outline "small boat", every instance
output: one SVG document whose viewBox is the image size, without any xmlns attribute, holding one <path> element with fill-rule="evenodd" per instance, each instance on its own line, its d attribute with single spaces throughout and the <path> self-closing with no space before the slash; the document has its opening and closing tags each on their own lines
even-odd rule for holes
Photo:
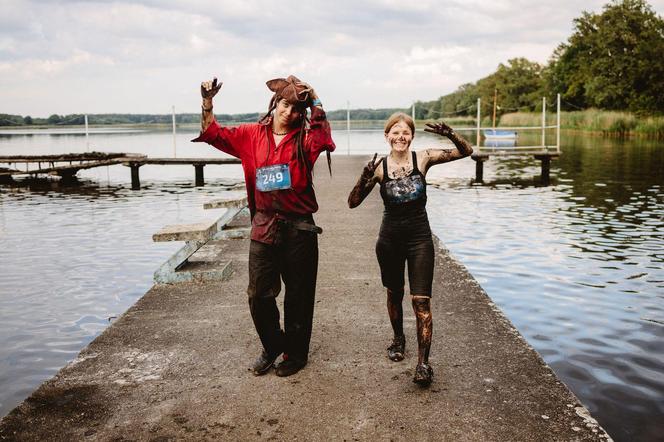
<svg viewBox="0 0 664 442">
<path fill-rule="evenodd" d="M 517 131 L 501 130 L 496 130 L 496 119 L 497 97 L 497 89 L 494 90 L 493 110 L 493 114 L 492 123 L 493 129 L 488 129 L 483 131 L 486 141 L 494 141 L 517 140 Z M 493 146 L 496 147 L 504 147 L 502 146 Z"/>
<path fill-rule="evenodd" d="M 491 129 L 487 129 L 482 132 L 487 140 L 514 140 L 518 137 L 518 133 L 516 131 L 502 130 Z"/>
</svg>

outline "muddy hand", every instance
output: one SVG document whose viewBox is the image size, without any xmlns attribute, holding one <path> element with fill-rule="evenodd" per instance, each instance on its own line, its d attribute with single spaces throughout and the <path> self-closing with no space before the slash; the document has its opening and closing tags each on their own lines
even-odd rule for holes
<svg viewBox="0 0 664 442">
<path fill-rule="evenodd" d="M 441 136 L 448 136 L 453 132 L 452 128 L 443 122 L 435 123 L 436 124 L 428 123 L 423 131 L 437 134 Z"/>
<path fill-rule="evenodd" d="M 207 99 L 212 99 L 217 93 L 222 86 L 223 82 L 218 82 L 216 77 L 211 81 L 206 81 L 201 83 L 201 94 L 202 98 Z"/>
<path fill-rule="evenodd" d="M 376 163 L 377 153 L 375 153 L 373 159 L 370 161 L 368 163 L 365 167 L 363 172 L 363 176 L 369 178 L 373 176 L 376 168 L 378 167 L 383 160 L 382 156 Z"/>
</svg>

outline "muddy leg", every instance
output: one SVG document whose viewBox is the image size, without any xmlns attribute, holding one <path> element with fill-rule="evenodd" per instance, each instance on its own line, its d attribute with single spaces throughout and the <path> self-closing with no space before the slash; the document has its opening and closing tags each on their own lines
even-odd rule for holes
<svg viewBox="0 0 664 442">
<path fill-rule="evenodd" d="M 403 289 L 397 292 L 387 289 L 387 307 L 388 313 L 395 337 L 404 335 L 403 330 L 403 308 L 402 304 L 404 295 Z"/>
<path fill-rule="evenodd" d="M 430 384 L 433 376 L 433 372 L 429 364 L 429 356 L 432 338 L 432 316 L 430 306 L 430 298 L 421 296 L 414 295 L 412 301 L 414 312 L 416 317 L 418 345 L 418 362 L 414 379 L 414 382 L 425 386 Z"/>
<path fill-rule="evenodd" d="M 403 331 L 403 308 L 402 303 L 404 294 L 403 289 L 396 291 L 388 289 L 387 292 L 387 305 L 388 313 L 394 334 L 393 342 L 388 348 L 388 358 L 393 361 L 400 361 L 404 359 L 405 347 L 405 337 Z"/>
</svg>

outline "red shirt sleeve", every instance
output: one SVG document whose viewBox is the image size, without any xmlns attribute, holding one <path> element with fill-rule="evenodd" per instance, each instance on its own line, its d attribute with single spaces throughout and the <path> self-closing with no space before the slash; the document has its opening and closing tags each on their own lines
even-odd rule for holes
<svg viewBox="0 0 664 442">
<path fill-rule="evenodd" d="M 336 147 L 332 138 L 330 125 L 326 118 L 326 115 L 323 109 L 315 105 L 312 110 L 310 125 L 305 142 L 305 151 L 309 152 L 310 165 L 315 162 L 322 151 L 326 150 L 330 152 L 334 151 Z"/>
<path fill-rule="evenodd" d="M 245 155 L 247 148 L 250 144 L 246 142 L 247 134 L 246 125 L 242 125 L 230 128 L 220 126 L 214 119 L 206 130 L 196 138 L 190 141 L 195 142 L 205 142 L 220 150 L 242 160 Z"/>
</svg>

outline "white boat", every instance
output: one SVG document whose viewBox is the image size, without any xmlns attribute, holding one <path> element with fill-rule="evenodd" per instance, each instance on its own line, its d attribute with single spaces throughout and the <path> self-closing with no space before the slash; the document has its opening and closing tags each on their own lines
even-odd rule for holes
<svg viewBox="0 0 664 442">
<path fill-rule="evenodd" d="M 487 140 L 514 140 L 518 138 L 518 134 L 516 131 L 502 130 L 491 129 L 487 129 L 482 132 Z"/>
</svg>

